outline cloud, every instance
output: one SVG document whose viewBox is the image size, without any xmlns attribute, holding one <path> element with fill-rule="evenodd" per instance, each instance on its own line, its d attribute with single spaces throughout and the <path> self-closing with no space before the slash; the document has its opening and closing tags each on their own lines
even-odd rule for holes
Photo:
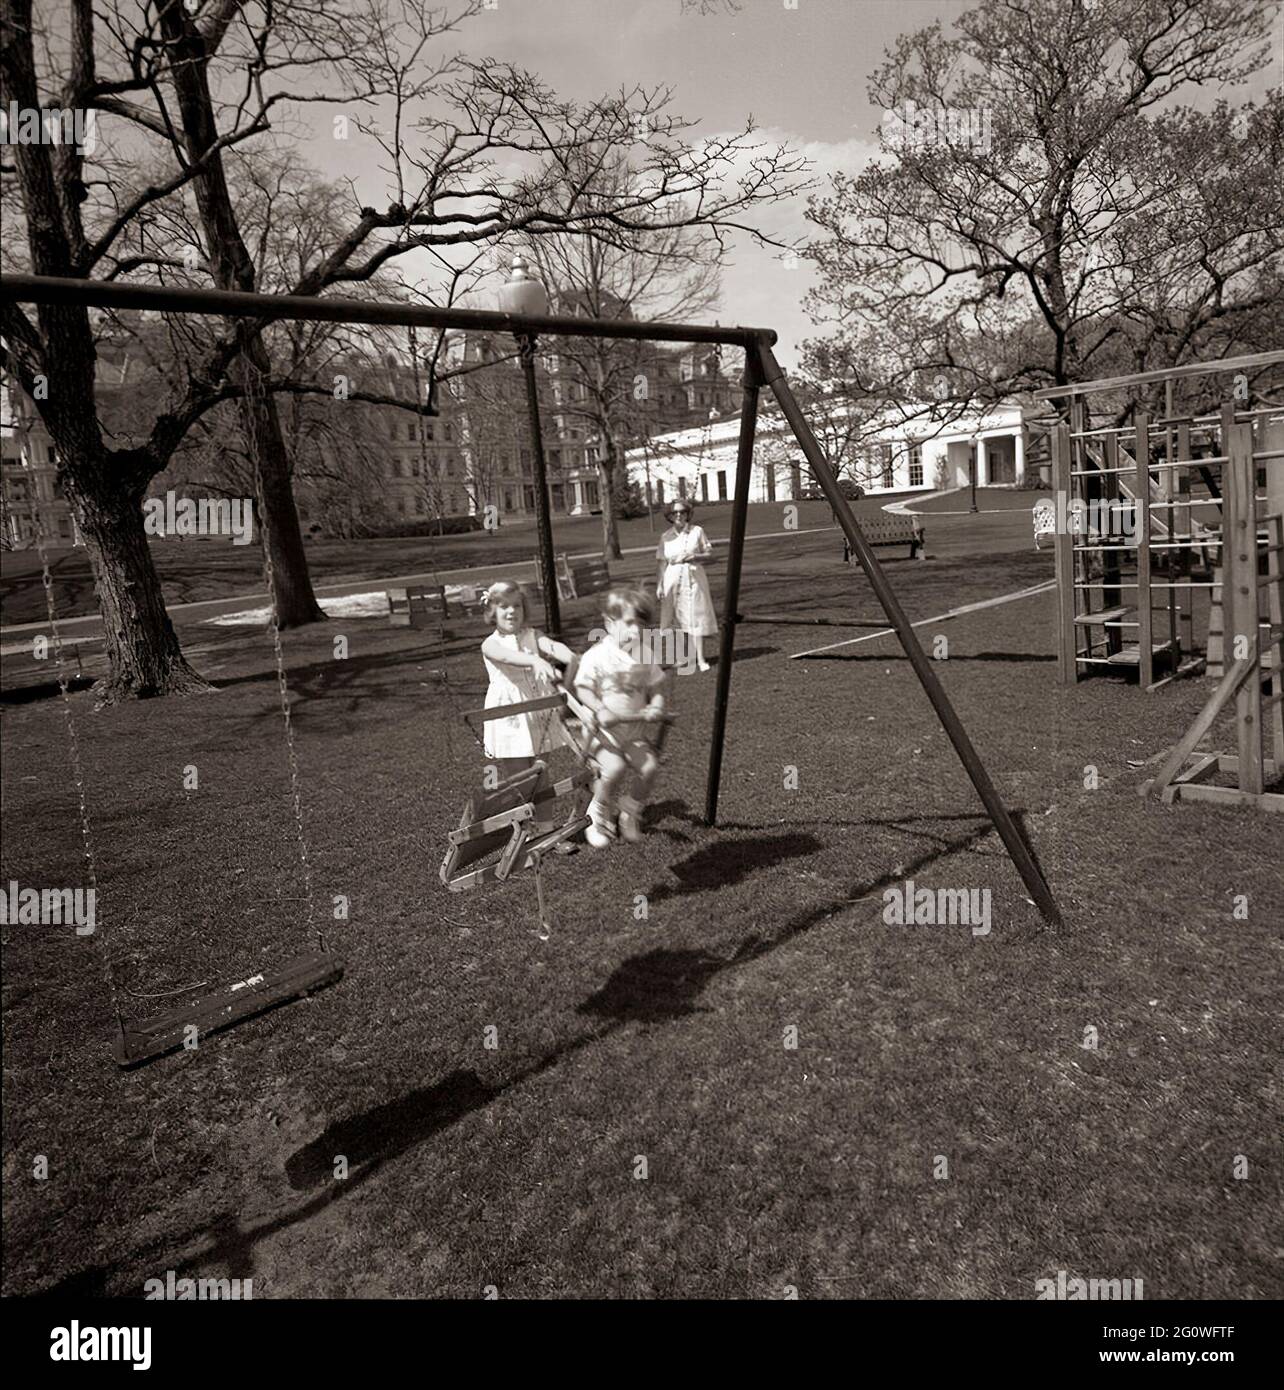
<svg viewBox="0 0 1284 1390">
<path fill-rule="evenodd" d="M 786 369 L 796 365 L 802 340 L 820 333 L 802 307 L 815 279 L 814 267 L 806 260 L 782 261 L 780 253 L 758 246 L 748 235 L 741 235 L 722 276 L 722 321 L 775 329 L 779 336 L 776 354 Z M 810 162 L 810 192 L 761 208 L 747 221 L 775 239 L 790 242 L 814 238 L 817 229 L 805 219 L 808 196 L 825 196 L 831 175 L 840 172 L 850 175 L 858 173 L 880 152 L 875 139 L 852 137 L 839 141 L 803 140 L 780 128 L 765 128 L 755 134 L 755 143 L 770 149 L 781 145 Z M 731 175 L 748 173 L 751 155 L 742 153 L 732 161 Z"/>
</svg>

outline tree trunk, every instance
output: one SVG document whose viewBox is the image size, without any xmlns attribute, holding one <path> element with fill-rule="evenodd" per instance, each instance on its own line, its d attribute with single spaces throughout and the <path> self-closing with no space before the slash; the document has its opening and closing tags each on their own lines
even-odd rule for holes
<svg viewBox="0 0 1284 1390">
<path fill-rule="evenodd" d="M 232 368 L 248 392 L 242 399 L 242 420 L 254 464 L 261 546 L 270 562 L 270 589 L 279 628 L 296 627 L 327 619 L 313 592 L 289 471 L 288 457 L 275 398 L 263 391 L 263 382 L 270 376 L 270 359 L 265 345 L 259 340 L 249 349 L 250 363 L 243 355 Z"/>
<path fill-rule="evenodd" d="M 100 704 L 112 704 L 128 699 L 180 694 L 213 693 L 214 688 L 193 671 L 185 659 L 163 601 L 161 588 L 144 529 L 141 497 L 115 485 L 102 462 L 65 470 L 70 492 L 74 488 L 75 515 L 83 537 L 94 578 L 104 631 L 110 675 L 97 682 L 93 691 Z M 102 491 L 87 492 L 78 482 L 87 475 L 105 479 Z"/>
<path fill-rule="evenodd" d="M 169 47 L 169 70 L 182 120 L 182 140 L 188 158 L 202 169 L 192 184 L 202 226 L 212 275 L 219 288 L 252 292 L 257 288 L 255 266 L 243 238 L 224 171 L 207 71 L 211 57 L 201 27 L 186 8 L 173 3 L 158 6 L 158 20 Z M 288 455 L 275 402 L 264 390 L 270 375 L 270 356 L 261 336 L 254 336 L 231 369 L 252 394 L 243 400 L 242 415 L 255 466 L 264 550 L 271 557 L 273 599 L 279 627 L 285 628 L 325 619 L 313 593 L 290 481 Z"/>
<path fill-rule="evenodd" d="M 603 432 L 607 441 L 603 458 L 598 462 L 599 482 L 599 491 L 602 501 L 602 516 L 604 557 L 609 560 L 622 558 L 614 493 L 614 481 L 617 463 L 614 443 Z"/>
</svg>

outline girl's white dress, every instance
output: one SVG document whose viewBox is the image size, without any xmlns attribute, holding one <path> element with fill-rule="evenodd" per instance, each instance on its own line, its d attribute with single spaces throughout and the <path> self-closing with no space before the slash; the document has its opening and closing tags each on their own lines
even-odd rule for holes
<svg viewBox="0 0 1284 1390">
<path fill-rule="evenodd" d="M 485 722 L 484 744 L 486 756 L 498 758 L 534 758 L 566 745 L 569 741 L 562 726 L 556 709 L 548 709 Z M 482 653 L 490 682 L 485 701 L 485 708 L 537 699 L 555 693 L 552 686 L 527 669 L 498 665 Z M 519 633 L 494 635 L 507 647 L 530 654 L 539 654 L 536 630 L 528 628 Z"/>
<path fill-rule="evenodd" d="M 692 635 L 709 636 L 717 633 L 717 618 L 704 565 L 690 562 L 693 556 L 712 555 L 712 545 L 699 525 L 689 525 L 681 534 L 674 528 L 665 531 L 657 548 L 657 559 L 667 561 L 663 576 L 661 628 L 676 629 Z"/>
</svg>

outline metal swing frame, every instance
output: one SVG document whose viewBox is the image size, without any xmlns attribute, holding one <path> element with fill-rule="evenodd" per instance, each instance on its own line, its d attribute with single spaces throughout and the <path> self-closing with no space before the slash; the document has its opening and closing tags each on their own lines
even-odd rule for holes
<svg viewBox="0 0 1284 1390">
<path fill-rule="evenodd" d="M 742 401 L 725 602 L 706 792 L 705 823 L 715 825 L 726 729 L 743 557 L 759 395 L 764 385 L 771 390 L 892 628 L 1039 913 L 1053 926 L 1061 923 L 1061 913 L 1023 828 L 1008 811 L 952 705 L 838 483 L 835 472 L 812 431 L 772 351 L 778 335 L 765 328 L 663 323 L 640 320 L 597 320 L 554 315 L 532 316 L 386 302 L 365 302 L 337 297 L 278 296 L 218 289 L 199 290 L 28 275 L 0 277 L 0 302 L 56 304 L 180 313 L 200 313 L 265 322 L 289 319 L 508 333 L 528 343 L 538 335 L 720 344 L 744 350 Z M 538 428 L 537 402 L 532 400 L 532 429 Z"/>
</svg>

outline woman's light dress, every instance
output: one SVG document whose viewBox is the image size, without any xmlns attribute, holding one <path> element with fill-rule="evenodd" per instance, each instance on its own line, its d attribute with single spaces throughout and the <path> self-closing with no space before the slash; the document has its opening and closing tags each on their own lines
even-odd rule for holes
<svg viewBox="0 0 1284 1390">
<path fill-rule="evenodd" d="M 690 524 L 681 534 L 674 527 L 664 532 L 657 549 L 657 560 L 667 561 L 663 578 L 661 629 L 677 629 L 692 635 L 711 636 L 717 632 L 717 618 L 704 565 L 692 562 L 692 557 L 712 555 L 712 547 L 702 527 Z"/>
</svg>

